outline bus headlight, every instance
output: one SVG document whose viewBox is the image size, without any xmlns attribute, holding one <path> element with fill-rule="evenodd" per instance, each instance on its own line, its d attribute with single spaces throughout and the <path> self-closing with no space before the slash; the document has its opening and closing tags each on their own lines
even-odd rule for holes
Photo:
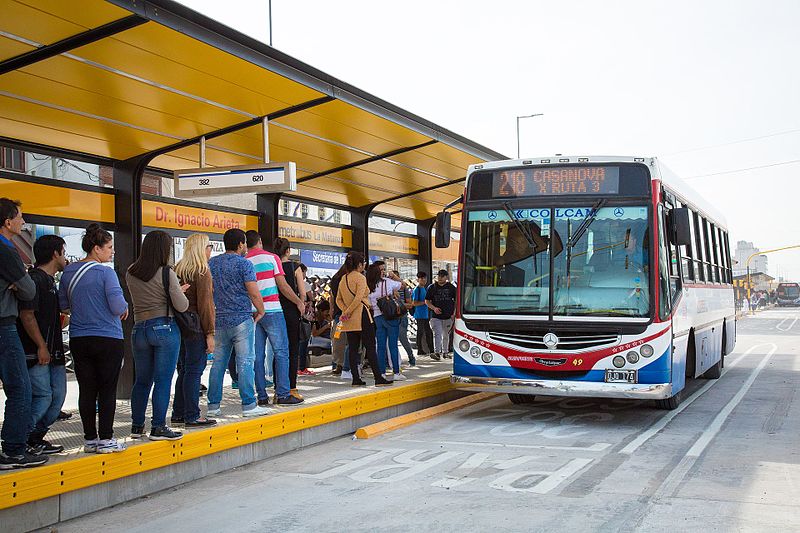
<svg viewBox="0 0 800 533">
<path fill-rule="evenodd" d="M 638 363 L 639 359 L 639 355 L 636 351 L 631 351 L 627 353 L 627 361 L 632 364 Z"/>
<path fill-rule="evenodd" d="M 650 357 L 654 354 L 654 350 L 652 346 L 648 344 L 645 344 L 640 347 L 640 352 L 643 357 Z"/>
<path fill-rule="evenodd" d="M 468 341 L 464 339 L 459 342 L 459 348 L 461 352 L 466 353 L 469 349 L 470 345 Z"/>
<path fill-rule="evenodd" d="M 490 363 L 493 359 L 493 355 L 489 352 L 487 351 L 482 354 L 481 358 L 484 363 Z"/>
<path fill-rule="evenodd" d="M 618 355 L 614 357 L 612 361 L 614 366 L 617 368 L 622 368 L 625 364 L 626 361 L 624 357 L 620 355 Z"/>
<path fill-rule="evenodd" d="M 481 356 L 481 351 L 479 346 L 473 346 L 470 350 L 470 354 L 473 358 L 477 358 Z"/>
</svg>

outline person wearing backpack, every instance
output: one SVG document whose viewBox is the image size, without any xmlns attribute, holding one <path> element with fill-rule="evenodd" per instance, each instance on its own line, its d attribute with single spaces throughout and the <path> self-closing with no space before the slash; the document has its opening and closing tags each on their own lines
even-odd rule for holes
<svg viewBox="0 0 800 533">
<path fill-rule="evenodd" d="M 452 358 L 450 342 L 450 335 L 454 322 L 453 318 L 455 310 L 456 292 L 455 286 L 449 282 L 449 273 L 443 269 L 438 272 L 436 281 L 427 288 L 425 299 L 427 307 L 432 311 L 433 315 L 430 321 L 434 335 L 434 349 L 435 353 L 430 356 L 435 360 Z"/>
<path fill-rule="evenodd" d="M 116 408 L 116 392 L 118 379 L 123 359 L 124 339 L 121 321 L 128 318 L 128 307 L 115 270 L 103 264 L 112 262 L 114 253 L 112 235 L 93 222 L 86 229 L 81 245 L 86 254 L 85 259 L 66 266 L 60 281 L 59 292 L 59 301 L 62 312 L 70 314 L 70 348 L 79 389 L 79 411 L 83 426 L 85 442 L 83 450 L 87 453 L 111 453 L 125 451 L 126 445 L 113 438 L 113 425 Z"/>
<path fill-rule="evenodd" d="M 162 230 L 154 230 L 145 236 L 139 258 L 128 269 L 126 279 L 132 300 L 135 320 L 131 339 L 135 369 L 135 381 L 131 395 L 132 427 L 131 438 L 141 438 L 145 436 L 145 413 L 152 388 L 152 411 L 150 440 L 177 440 L 183 437 L 182 432 L 171 429 L 166 423 L 166 415 L 169 403 L 172 380 L 180 352 L 181 334 L 175 318 L 175 312 L 186 312 L 190 304 L 184 293 L 189 288 L 188 284 L 181 285 L 177 276 L 168 264 L 172 252 L 173 238 Z"/>
<path fill-rule="evenodd" d="M 398 295 L 401 283 L 384 276 L 386 268 L 384 261 L 377 261 L 369 266 L 366 276 L 367 284 L 370 291 L 369 298 L 375 322 L 377 347 L 377 354 L 380 373 L 387 379 L 402 381 L 407 379 L 401 371 L 398 344 L 400 329 L 400 318 L 406 311 L 405 302 L 400 302 Z M 387 372 L 387 341 L 394 376 Z"/>
</svg>

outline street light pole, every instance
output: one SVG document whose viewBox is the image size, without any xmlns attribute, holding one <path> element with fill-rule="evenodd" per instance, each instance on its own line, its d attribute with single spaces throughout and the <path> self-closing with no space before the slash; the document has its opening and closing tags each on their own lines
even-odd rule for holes
<svg viewBox="0 0 800 533">
<path fill-rule="evenodd" d="M 539 116 L 543 116 L 543 113 L 539 113 L 530 115 L 522 116 L 516 116 L 516 129 L 517 151 L 517 158 L 520 159 L 520 132 L 519 128 L 520 124 L 520 119 L 526 118 L 530 118 Z"/>
</svg>

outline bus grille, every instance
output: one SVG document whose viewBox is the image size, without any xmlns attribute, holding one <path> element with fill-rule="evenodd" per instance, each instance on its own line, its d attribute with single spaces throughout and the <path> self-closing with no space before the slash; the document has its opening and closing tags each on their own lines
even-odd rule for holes
<svg viewBox="0 0 800 533">
<path fill-rule="evenodd" d="M 559 343 L 553 351 L 580 351 L 616 345 L 620 342 L 620 335 L 611 333 L 588 334 L 584 332 L 563 332 L 555 332 L 559 339 Z M 488 332 L 488 337 L 492 340 L 530 350 L 543 351 L 551 351 L 544 342 L 544 337 L 548 332 L 537 333 L 533 334 L 500 332 Z"/>
</svg>

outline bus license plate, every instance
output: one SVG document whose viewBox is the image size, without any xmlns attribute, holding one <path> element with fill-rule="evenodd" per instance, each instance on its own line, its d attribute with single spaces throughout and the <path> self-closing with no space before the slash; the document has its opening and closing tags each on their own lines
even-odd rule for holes
<svg viewBox="0 0 800 533">
<path fill-rule="evenodd" d="M 637 370 L 617 370 L 607 369 L 605 372 L 605 382 L 610 383 L 630 383 L 634 384 L 637 383 Z"/>
</svg>

